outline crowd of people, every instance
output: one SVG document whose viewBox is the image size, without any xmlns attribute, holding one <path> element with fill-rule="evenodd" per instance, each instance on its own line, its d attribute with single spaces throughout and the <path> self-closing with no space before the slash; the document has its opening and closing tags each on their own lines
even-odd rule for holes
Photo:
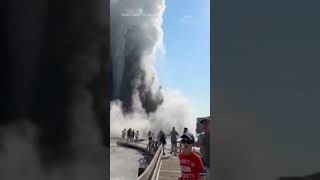
<svg viewBox="0 0 320 180">
<path fill-rule="evenodd" d="M 140 135 L 138 130 L 135 132 L 136 131 L 130 128 L 127 130 L 126 128 L 122 130 L 122 134 L 121 136 L 122 140 L 125 140 L 129 142 L 135 142 L 139 141 L 139 135 Z"/>
<path fill-rule="evenodd" d="M 156 137 L 154 133 L 154 132 L 149 131 L 147 135 L 148 137 L 148 144 L 146 148 L 148 152 L 156 152 L 156 151 L 161 144 L 163 146 L 163 150 L 165 150 L 167 136 L 171 136 L 171 154 L 177 155 L 178 151 L 177 145 L 178 141 L 177 141 L 179 137 L 179 133 L 175 130 L 175 127 L 173 127 L 171 132 L 170 133 L 166 135 L 162 129 L 161 128 L 159 132 Z M 137 142 L 139 139 L 139 131 L 136 131 L 130 128 L 127 130 L 126 128 L 122 130 L 121 137 L 123 141 L 133 142 Z M 184 128 L 183 134 L 187 132 L 188 130 L 188 128 Z M 180 143 L 180 152 L 182 147 L 182 146 Z M 162 152 L 165 154 L 165 151 Z"/>
<path fill-rule="evenodd" d="M 165 155 L 165 149 L 167 136 L 170 136 L 171 144 L 171 149 L 170 153 L 177 157 L 178 150 L 177 145 L 180 141 L 179 155 L 178 155 L 180 163 L 181 171 L 181 176 L 179 180 L 193 179 L 196 180 L 210 180 L 210 175 L 209 171 L 210 167 L 210 117 L 206 118 L 202 118 L 200 121 L 203 131 L 198 137 L 198 139 L 196 142 L 192 133 L 188 132 L 188 128 L 184 128 L 181 137 L 173 126 L 169 134 L 165 134 L 161 128 L 159 132 L 156 137 L 153 131 L 149 131 L 147 135 L 148 137 L 148 143 L 146 149 L 150 152 L 156 152 L 158 148 L 162 145 L 163 151 L 163 155 Z M 137 142 L 139 139 L 139 131 L 135 131 L 130 128 L 128 130 L 124 129 L 122 132 L 122 139 L 131 142 Z M 195 146 L 196 147 L 200 148 L 200 153 L 194 151 Z"/>
<path fill-rule="evenodd" d="M 162 145 L 163 149 L 163 153 L 165 156 L 165 145 L 167 144 L 166 141 L 167 136 L 163 131 L 161 128 L 156 138 L 154 134 L 154 133 L 150 131 L 148 133 L 148 141 L 149 139 L 148 143 L 147 148 L 146 146 L 147 151 L 152 152 L 156 152 L 159 146 Z"/>
</svg>

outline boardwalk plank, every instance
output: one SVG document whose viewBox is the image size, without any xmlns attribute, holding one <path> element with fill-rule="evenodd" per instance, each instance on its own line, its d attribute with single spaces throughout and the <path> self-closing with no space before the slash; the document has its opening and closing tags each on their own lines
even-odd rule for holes
<svg viewBox="0 0 320 180">
<path fill-rule="evenodd" d="M 168 157 L 164 157 L 162 160 L 161 166 L 160 169 L 159 176 L 158 180 L 177 180 L 180 176 L 180 169 L 179 160 L 177 156 L 167 155 L 166 156 Z"/>
</svg>

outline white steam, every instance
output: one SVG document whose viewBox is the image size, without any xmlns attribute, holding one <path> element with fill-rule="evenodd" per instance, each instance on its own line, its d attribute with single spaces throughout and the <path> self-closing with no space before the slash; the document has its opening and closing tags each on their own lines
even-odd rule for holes
<svg viewBox="0 0 320 180">
<path fill-rule="evenodd" d="M 125 128 L 131 128 L 135 130 L 139 130 L 145 138 L 147 133 L 150 130 L 154 132 L 154 133 L 158 133 L 161 128 L 168 134 L 172 127 L 176 127 L 176 131 L 182 132 L 184 127 L 188 127 L 189 131 L 195 133 L 195 126 L 196 122 L 193 114 L 191 105 L 190 101 L 179 92 L 172 90 L 163 90 L 164 98 L 165 100 L 163 104 L 159 106 L 157 110 L 153 113 L 147 114 L 141 106 L 139 99 L 136 94 L 133 97 L 135 103 L 134 107 L 134 111 L 132 113 L 124 114 L 121 107 L 121 101 L 118 100 L 111 102 L 110 108 L 111 132 L 111 137 L 121 137 L 121 131 Z"/>
</svg>

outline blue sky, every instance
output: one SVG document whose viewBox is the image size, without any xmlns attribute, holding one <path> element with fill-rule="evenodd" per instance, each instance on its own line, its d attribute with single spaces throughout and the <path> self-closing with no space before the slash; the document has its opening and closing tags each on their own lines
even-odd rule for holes
<svg viewBox="0 0 320 180">
<path fill-rule="evenodd" d="M 164 59 L 158 60 L 156 65 L 160 78 L 161 83 L 164 88 L 174 89 L 178 90 L 191 101 L 194 112 L 196 116 L 206 116 L 210 114 L 210 0 L 166 0 L 166 10 L 163 17 L 164 45 L 165 45 L 166 53 Z"/>
</svg>

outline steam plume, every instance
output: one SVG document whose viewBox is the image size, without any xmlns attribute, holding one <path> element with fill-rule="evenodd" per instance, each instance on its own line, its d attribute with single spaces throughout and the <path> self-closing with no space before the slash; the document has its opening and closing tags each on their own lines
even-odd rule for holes
<svg viewBox="0 0 320 180">
<path fill-rule="evenodd" d="M 157 74 L 154 65 L 158 53 L 163 51 L 163 43 L 162 18 L 165 8 L 165 0 L 153 0 L 155 1 L 143 0 L 136 1 L 128 0 L 111 0 L 111 46 L 112 68 L 112 101 L 110 105 L 111 136 L 119 136 L 122 129 L 131 127 L 136 130 L 141 130 L 145 133 L 152 129 L 156 134 L 161 128 L 168 133 L 174 125 L 179 132 L 186 126 L 193 131 L 195 123 L 190 102 L 180 93 L 175 91 L 161 88 Z"/>
<path fill-rule="evenodd" d="M 161 28 L 162 22 L 162 15 L 165 9 L 164 0 L 157 0 L 153 1 L 143 0 L 136 1 L 126 0 L 111 0 L 111 45 L 112 67 L 112 82 L 113 86 L 112 93 L 112 100 L 120 99 L 123 106 L 127 111 L 131 111 L 133 103 L 132 96 L 136 90 L 143 107 L 147 113 L 155 111 L 160 104 L 162 104 L 163 100 L 155 70 L 153 66 L 157 50 L 162 49 L 162 43 L 163 33 Z"/>
<path fill-rule="evenodd" d="M 122 108 L 122 104 L 119 100 L 111 102 L 110 109 L 111 131 L 111 136 L 115 137 L 119 137 L 122 129 L 126 128 L 128 129 L 129 127 L 142 132 L 142 136 L 146 137 L 149 130 L 153 131 L 154 133 L 158 133 L 161 128 L 167 133 L 171 130 L 172 127 L 176 127 L 177 131 L 181 134 L 184 127 L 188 127 L 190 131 L 195 132 L 195 122 L 191 104 L 187 98 L 182 95 L 179 91 L 171 90 L 162 91 L 165 101 L 158 108 L 155 112 L 147 114 L 137 99 L 138 99 L 137 94 L 134 97 L 133 101 L 137 103 L 133 107 L 133 113 L 123 113 Z"/>
</svg>

